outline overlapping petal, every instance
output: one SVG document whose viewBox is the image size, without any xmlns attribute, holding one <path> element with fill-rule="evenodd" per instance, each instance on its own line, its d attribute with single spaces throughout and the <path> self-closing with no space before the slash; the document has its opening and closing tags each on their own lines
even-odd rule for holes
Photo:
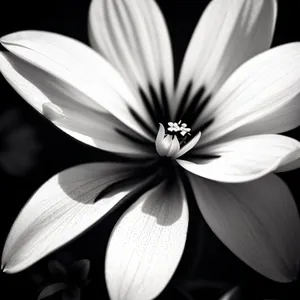
<svg viewBox="0 0 300 300">
<path fill-rule="evenodd" d="M 188 152 L 196 146 L 199 141 L 201 137 L 201 132 L 198 132 L 191 140 L 182 147 L 174 157 L 174 158 L 178 158 Z"/>
<path fill-rule="evenodd" d="M 195 93 L 200 87 L 204 87 L 207 94 L 213 93 L 218 90 L 231 73 L 243 63 L 257 54 L 266 50 L 270 47 L 274 31 L 277 13 L 277 4 L 275 0 L 213 0 L 207 7 L 202 16 L 195 30 L 187 50 L 182 67 L 179 80 L 177 92 L 177 99 L 181 98 L 190 82 L 193 83 L 191 94 Z"/>
<path fill-rule="evenodd" d="M 160 95 L 160 100 L 164 97 L 161 84 L 165 86 L 170 109 L 174 109 L 172 93 L 174 88 L 173 83 L 173 61 L 169 35 L 164 19 L 157 4 L 152 0 L 93 0 L 90 8 L 89 19 L 90 39 L 92 46 L 111 62 L 120 72 L 135 91 L 142 88 L 152 101 L 149 86 L 150 84 Z"/>
<path fill-rule="evenodd" d="M 27 31 L 11 34 L 1 39 L 2 44 L 12 53 L 0 53 L 0 71 L 21 96 L 58 127 L 78 140 L 105 150 L 130 155 L 152 155 L 155 150 L 154 135 L 150 124 L 154 117 L 149 115 L 149 107 L 138 93 L 144 93 L 153 106 L 169 107 L 173 116 L 176 107 L 174 101 L 182 97 L 191 82 L 193 95 L 202 86 L 205 95 L 217 92 L 204 109 L 200 119 L 196 121 L 196 127 L 210 120 L 214 121 L 201 137 L 201 131 L 181 150 L 177 137 L 172 140 L 170 135 L 164 139 L 170 144 L 167 154 L 163 140 L 166 131 L 160 130 L 157 137 L 161 144 L 156 143 L 157 153 L 177 158 L 190 151 L 192 155 L 216 155 L 220 157 L 209 161 L 177 159 L 178 164 L 187 170 L 200 209 L 205 219 L 215 233 L 231 251 L 258 272 L 276 281 L 286 282 L 296 278 L 299 266 L 300 242 L 300 221 L 292 196 L 285 184 L 275 175 L 265 175 L 273 171 L 290 170 L 300 165 L 300 143 L 292 139 L 274 134 L 252 135 L 262 133 L 277 133 L 299 126 L 298 114 L 300 110 L 300 43 L 281 46 L 257 56 L 240 67 L 246 60 L 267 49 L 271 44 L 277 13 L 276 0 L 213 0 L 207 8 L 196 29 L 185 56 L 175 100 L 173 96 L 174 83 L 172 55 L 169 36 L 162 14 L 153 0 L 93 0 L 90 9 L 89 19 L 90 39 L 93 47 L 112 63 L 113 67 L 94 51 L 77 41 L 54 33 Z M 6 272 L 14 273 L 23 270 L 78 236 L 103 217 L 138 185 L 133 183 L 107 195 L 95 203 L 95 198 L 109 185 L 130 176 L 129 166 L 123 164 L 100 163 L 81 165 L 64 171 L 53 177 L 40 188 L 19 214 L 10 232 L 3 252 L 2 263 Z M 114 229 L 108 245 L 106 260 L 106 279 L 111 300 L 151 300 L 161 293 L 173 275 L 182 255 L 186 239 L 188 223 L 188 206 L 181 184 L 176 181 L 170 185 L 165 182 L 145 193 L 121 218 Z"/>
<path fill-rule="evenodd" d="M 121 218 L 113 230 L 108 246 L 106 257 L 106 278 L 110 299 L 115 300 L 147 300 L 154 299 L 165 287 L 171 278 L 178 264 L 184 249 L 186 239 L 188 223 L 188 209 L 186 199 L 181 187 L 179 184 L 170 185 L 163 183 L 142 196 Z"/>
<path fill-rule="evenodd" d="M 300 149 L 300 143 L 294 139 L 280 135 L 271 134 L 269 135 L 259 135 L 246 137 L 223 143 L 214 145 L 206 148 L 201 151 L 191 151 L 195 155 L 207 154 L 219 157 L 202 164 L 201 160 L 189 161 L 178 159 L 177 162 L 185 169 L 199 176 L 218 181 L 225 182 L 244 182 L 254 180 L 278 169 L 292 162 L 297 152 L 299 159 Z"/>
<path fill-rule="evenodd" d="M 65 170 L 54 176 L 49 180 L 38 190 L 24 207 L 15 221 L 8 236 L 2 255 L 2 266 L 5 272 L 12 273 L 20 271 L 30 266 L 45 256 L 73 239 L 83 232 L 98 221 L 110 211 L 124 197 L 135 189 L 138 183 L 126 186 L 122 189 L 118 189 L 110 194 L 95 202 L 95 198 L 109 185 L 119 180 L 128 178 L 130 169 L 128 164 L 110 163 L 93 163 L 81 165 Z"/>
<path fill-rule="evenodd" d="M 151 138 L 133 115 L 132 110 L 145 122 L 149 122 L 150 118 L 145 108 L 132 94 L 122 78 L 115 69 L 93 50 L 80 42 L 68 37 L 53 33 L 40 31 L 22 31 L 7 35 L 1 38 L 1 42 L 4 47 L 17 56 L 54 77 L 58 81 L 71 87 L 75 94 L 83 94 L 85 99 L 83 104 L 98 111 L 108 112 L 118 119 L 128 127 L 140 135 L 151 140 Z M 17 75 L 13 76 L 10 73 L 8 79 L 18 91 L 22 89 L 22 85 L 18 85 Z M 40 111 L 42 104 L 36 98 L 29 102 L 36 105 L 34 107 Z M 0 71 L 4 74 L 3 66 Z"/>
<path fill-rule="evenodd" d="M 226 135 L 230 133 L 230 138 L 236 138 L 251 134 L 276 133 L 291 129 L 300 125 L 300 119 L 296 117 L 300 109 L 300 43 L 296 42 L 276 47 L 258 55 L 245 63 L 232 74 L 219 91 L 210 101 L 204 110 L 202 116 L 198 121 L 198 125 L 209 119 L 215 120 L 203 134 L 201 140 L 202 146 Z"/>
<path fill-rule="evenodd" d="M 207 180 L 191 174 L 189 175 L 199 208 L 209 226 L 220 240 L 236 255 L 256 271 L 273 280 L 281 282 L 288 282 L 296 279 L 299 270 L 300 252 L 300 224 L 298 212 L 292 196 L 288 188 L 282 180 L 275 175 L 271 174 L 258 180 L 245 183 L 235 184 L 219 183 Z"/>
<path fill-rule="evenodd" d="M 92 146 L 108 151 L 137 156 L 145 156 L 151 154 L 151 149 L 147 146 L 147 141 L 141 137 L 110 114 L 106 112 L 99 110 L 97 106 L 93 106 L 93 104 L 87 96 L 51 75 L 9 53 L 0 53 L 0 65 L 2 73 L 5 77 L 22 97 L 47 118 L 62 130 L 80 141 Z M 128 139 L 128 135 L 134 139 Z"/>
</svg>

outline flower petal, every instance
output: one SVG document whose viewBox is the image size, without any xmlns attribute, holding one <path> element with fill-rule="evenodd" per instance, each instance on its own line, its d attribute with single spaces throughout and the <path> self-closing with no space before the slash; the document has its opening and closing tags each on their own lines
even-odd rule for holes
<svg viewBox="0 0 300 300">
<path fill-rule="evenodd" d="M 170 147 L 168 152 L 166 156 L 169 157 L 173 157 L 179 152 L 180 148 L 180 144 L 178 139 L 177 136 L 173 136 L 175 137 L 171 138 Z M 165 139 L 167 139 L 166 137 Z"/>
<path fill-rule="evenodd" d="M 91 45 L 112 63 L 127 80 L 135 92 L 140 88 L 147 94 L 149 99 L 153 100 L 148 85 L 152 85 L 155 90 L 161 94 L 160 101 L 163 97 L 161 87 L 162 83 L 165 86 L 167 95 L 170 102 L 169 109 L 175 108 L 171 101 L 174 87 L 173 60 L 169 34 L 162 13 L 154 0 L 93 0 L 90 7 L 89 20 L 90 39 Z"/>
<path fill-rule="evenodd" d="M 269 50 L 255 57 L 244 64 L 232 74 L 219 91 L 211 100 L 203 112 L 200 122 L 202 123 L 209 119 L 213 118 L 214 121 L 204 133 L 201 140 L 203 145 L 230 133 L 232 137 L 239 137 L 240 135 L 235 135 L 234 130 L 241 128 L 243 135 L 269 133 L 278 133 L 295 127 L 300 125 L 300 119 L 295 116 L 300 110 L 300 99 L 299 95 L 300 91 L 300 43 L 290 43 Z"/>
<path fill-rule="evenodd" d="M 77 166 L 66 170 L 54 176 L 48 181 L 38 190 L 24 207 L 15 221 L 10 232 L 5 245 L 2 256 L 2 266 L 5 272 L 12 273 L 18 272 L 30 266 L 53 251 L 62 246 L 76 237 L 102 218 L 125 196 L 132 191 L 136 184 L 122 188 L 102 198 L 98 201 L 94 202 L 95 198 L 108 186 L 117 181 L 127 178 L 130 170 L 132 166 L 126 164 L 110 163 L 92 163 Z"/>
<path fill-rule="evenodd" d="M 183 193 L 181 185 L 177 184 L 170 186 L 163 182 L 162 184 L 146 193 L 124 214 L 116 225 L 112 233 L 108 246 L 106 257 L 106 278 L 110 299 L 115 300 L 147 300 L 154 299 L 165 287 L 171 278 L 178 264 L 184 249 L 186 239 L 188 223 L 188 209 L 186 199 Z"/>
<path fill-rule="evenodd" d="M 80 42 L 68 37 L 53 33 L 40 31 L 22 31 L 7 35 L 1 38 L 2 45 L 12 53 L 53 76 L 59 81 L 62 81 L 80 93 L 84 95 L 86 100 L 84 104 L 97 110 L 108 112 L 114 116 L 133 130 L 143 136 L 150 138 L 148 134 L 141 128 L 140 124 L 133 115 L 132 111 L 134 111 L 146 122 L 150 120 L 148 113 L 145 108 L 132 94 L 121 77 L 103 58 L 90 48 Z"/>
<path fill-rule="evenodd" d="M 65 283 L 59 282 L 50 285 L 44 288 L 40 293 L 37 299 L 37 300 L 41 300 L 45 298 L 47 298 L 53 295 L 58 292 L 59 292 L 68 288 L 67 284 Z"/>
<path fill-rule="evenodd" d="M 254 180 L 267 174 L 274 171 L 282 165 L 285 165 L 291 161 L 291 155 L 297 151 L 299 158 L 300 147 L 300 143 L 294 139 L 280 135 L 260 135 L 245 137 L 232 141 L 214 145 L 202 150 L 206 152 L 194 151 L 193 154 L 206 154 L 220 157 L 218 157 L 205 164 L 200 161 L 194 161 L 176 160 L 180 165 L 187 170 L 199 176 L 218 181 L 225 182 L 244 182 Z"/>
<path fill-rule="evenodd" d="M 145 155 L 151 152 L 147 140 L 141 137 L 110 114 L 98 109 L 87 96 L 60 80 L 38 68 L 28 63 L 9 53 L 0 53 L 0 67 L 2 72 L 5 77 L 15 89 L 25 100 L 62 130 L 80 141 L 92 146 L 108 151 L 133 155 Z M 132 141 L 128 136 L 134 137 Z"/>
<path fill-rule="evenodd" d="M 271 174 L 255 181 L 239 184 L 233 184 L 219 183 L 203 179 L 189 173 L 189 177 L 201 212 L 204 218 L 212 230 L 223 243 L 236 255 L 256 271 L 273 280 L 281 282 L 286 282 L 294 280 L 297 276 L 299 268 L 300 250 L 300 225 L 298 212 L 292 196 L 287 186 L 280 178 L 275 175 Z"/>
<path fill-rule="evenodd" d="M 155 146 L 156 144 L 156 150 L 159 155 L 164 156 L 165 156 L 166 152 L 168 151 L 168 147 L 166 147 L 167 145 L 166 146 L 164 142 L 165 136 L 165 130 L 163 125 L 161 124 L 159 124 L 159 129 L 157 134 L 156 141 Z"/>
<path fill-rule="evenodd" d="M 221 139 L 224 140 L 229 140 L 251 135 L 255 135 L 265 133 L 280 133 L 288 131 L 297 127 L 300 125 L 300 119 L 299 121 L 300 112 L 300 95 L 298 95 L 283 106 L 260 119 L 255 120 L 255 121 L 241 126 L 229 133 Z"/>
<path fill-rule="evenodd" d="M 183 155 L 192 149 L 199 141 L 201 137 L 201 132 L 198 132 L 186 145 L 182 147 L 174 157 L 175 158 L 177 158 Z"/>
<path fill-rule="evenodd" d="M 276 0 L 241 0 L 237 1 L 219 0 L 212 0 L 204 12 L 195 30 L 185 56 L 180 76 L 177 93 L 177 99 L 181 98 L 190 82 L 194 83 L 191 93 L 195 93 L 199 88 L 204 86 L 207 94 L 217 91 L 233 71 L 246 61 L 257 54 L 264 51 L 270 47 L 273 35 L 277 13 L 277 4 Z"/>
<path fill-rule="evenodd" d="M 79 284 L 86 280 L 90 271 L 90 260 L 86 259 L 82 259 L 75 262 L 70 266 L 69 271 L 70 272 L 69 277 L 71 274 L 72 279 Z"/>
<path fill-rule="evenodd" d="M 283 172 L 290 171 L 295 169 L 300 168 L 300 150 L 298 149 L 297 149 L 291 153 L 282 161 L 280 165 L 276 170 L 276 172 Z"/>
</svg>

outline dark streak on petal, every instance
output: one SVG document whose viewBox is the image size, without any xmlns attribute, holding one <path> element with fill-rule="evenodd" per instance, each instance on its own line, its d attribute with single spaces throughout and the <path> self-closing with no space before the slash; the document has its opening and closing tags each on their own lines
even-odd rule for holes
<svg viewBox="0 0 300 300">
<path fill-rule="evenodd" d="M 201 114 L 209 102 L 213 94 L 206 95 L 205 99 L 203 97 L 205 93 L 205 86 L 201 86 L 194 95 L 191 96 L 191 89 L 194 83 L 189 82 L 181 99 L 176 113 L 176 121 L 182 120 L 184 123 L 188 124 L 188 126 L 192 128 L 192 133 L 195 134 L 199 132 L 199 131 L 203 132 L 208 126 L 212 124 L 213 119 L 211 119 L 202 125 L 197 128 L 194 128 L 194 124 L 201 118 Z"/>
<path fill-rule="evenodd" d="M 145 93 L 142 88 L 139 88 L 139 92 L 141 97 L 141 99 L 148 113 L 152 120 L 153 124 L 158 124 L 159 122 L 159 120 L 157 118 L 157 114 L 156 116 L 155 111 L 148 99 L 146 94 Z"/>
<path fill-rule="evenodd" d="M 186 120 L 187 123 L 188 121 L 189 126 L 192 126 L 194 122 L 194 118 L 195 119 L 198 117 L 195 115 L 195 111 L 197 108 L 198 104 L 204 95 L 205 89 L 204 87 L 201 87 L 192 98 L 189 104 L 187 109 L 184 112 L 181 118 L 180 119 Z"/>
<path fill-rule="evenodd" d="M 156 135 L 157 133 L 155 129 L 150 126 L 140 117 L 136 111 L 129 107 L 128 106 L 129 111 L 131 114 L 140 125 L 143 128 L 148 132 L 151 136 L 156 137 Z"/>
<path fill-rule="evenodd" d="M 176 112 L 175 119 L 176 120 L 180 120 L 181 116 L 182 118 L 182 113 L 184 110 L 187 102 L 189 98 L 192 86 L 192 82 L 190 82 L 187 86 L 183 95 L 180 101 Z"/>
<path fill-rule="evenodd" d="M 164 125 L 166 121 L 166 117 L 164 112 L 163 107 L 162 108 L 159 100 L 159 96 L 156 92 L 153 86 L 150 83 L 149 88 L 149 89 L 152 101 L 154 106 L 154 110 L 160 123 L 164 123 Z M 167 121 L 168 123 L 168 120 Z"/>
<path fill-rule="evenodd" d="M 126 189 L 127 185 L 128 187 L 137 182 L 137 178 L 133 177 L 128 177 L 115 182 L 109 185 L 98 194 L 95 198 L 94 202 L 96 202 L 101 199 L 111 194 L 112 193 L 117 192 L 118 190 L 122 191 L 120 190 Z"/>
<path fill-rule="evenodd" d="M 207 97 L 202 100 L 198 108 L 196 108 L 193 112 L 192 110 L 193 117 L 191 121 L 190 121 L 192 125 L 190 126 L 194 126 L 193 125 L 198 118 L 201 114 L 204 109 L 207 105 L 210 99 L 211 99 L 211 95 L 208 95 Z"/>
<path fill-rule="evenodd" d="M 165 113 L 166 123 L 170 121 L 171 120 L 170 111 L 168 100 L 168 95 L 167 97 L 165 86 L 162 80 L 160 83 L 161 100 L 163 107 L 163 109 Z"/>
<path fill-rule="evenodd" d="M 136 143 L 150 147 L 152 146 L 154 150 L 154 143 L 151 142 L 145 139 L 140 138 L 136 136 L 134 136 L 129 133 L 128 133 L 121 129 L 115 128 L 114 130 L 121 135 L 122 135 L 131 141 L 135 143 Z"/>
<path fill-rule="evenodd" d="M 142 182 L 144 183 L 141 188 L 145 187 L 141 193 L 141 194 L 162 182 L 165 178 L 159 172 L 159 166 L 157 162 L 149 166 L 137 169 L 130 174 L 128 174 L 128 177 L 124 178 L 113 183 L 109 185 L 103 190 L 95 197 L 94 203 L 113 193 L 117 191 L 121 191 L 128 186 L 129 188 L 133 184 L 137 183 Z M 129 195 L 120 201 L 118 205 L 124 203 L 129 196 Z"/>
<path fill-rule="evenodd" d="M 141 98 L 142 101 L 153 123 L 155 130 L 155 132 L 158 128 L 158 124 L 162 122 L 165 126 L 170 120 L 170 114 L 168 100 L 168 96 L 167 96 L 164 83 L 161 80 L 160 85 L 160 90 L 158 91 L 157 92 L 151 83 L 148 87 L 150 95 L 148 97 L 144 90 L 140 87 L 139 86 L 139 91 Z"/>
<path fill-rule="evenodd" d="M 204 132 L 214 121 L 213 117 L 212 119 L 209 120 L 197 128 L 196 127 L 196 132 L 200 132 L 198 131 Z"/>
</svg>

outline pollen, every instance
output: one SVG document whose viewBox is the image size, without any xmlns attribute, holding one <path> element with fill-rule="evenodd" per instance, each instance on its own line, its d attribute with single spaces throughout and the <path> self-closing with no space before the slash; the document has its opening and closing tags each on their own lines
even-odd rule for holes
<svg viewBox="0 0 300 300">
<path fill-rule="evenodd" d="M 191 135 L 189 132 L 191 131 L 184 122 L 182 125 L 180 120 L 178 123 L 169 122 L 167 132 L 162 124 L 159 124 L 159 129 L 157 135 L 155 144 L 157 152 L 160 156 L 164 156 L 172 158 L 177 158 L 183 155 L 192 149 L 199 141 L 201 136 L 201 132 L 198 132 L 193 138 L 186 141 L 187 137 L 186 134 Z M 180 133 L 181 137 L 176 135 Z"/>
<path fill-rule="evenodd" d="M 168 126 L 170 126 L 166 129 L 170 132 L 179 133 L 183 136 L 187 135 L 186 134 L 190 135 L 191 128 L 188 128 L 186 123 L 180 123 L 182 122 L 181 119 L 178 123 L 174 122 L 168 122 Z"/>
</svg>

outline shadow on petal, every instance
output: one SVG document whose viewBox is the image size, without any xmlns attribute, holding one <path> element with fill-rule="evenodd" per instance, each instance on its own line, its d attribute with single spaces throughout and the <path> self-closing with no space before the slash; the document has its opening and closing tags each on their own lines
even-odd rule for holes
<svg viewBox="0 0 300 300">
<path fill-rule="evenodd" d="M 183 209 L 183 203 L 180 198 L 176 195 L 183 193 L 176 181 L 172 182 L 174 186 L 170 186 L 167 182 L 163 182 L 164 186 L 160 189 L 156 190 L 154 193 L 154 197 L 148 199 L 143 203 L 142 210 L 143 213 L 150 215 L 156 218 L 157 224 L 164 226 L 171 226 L 179 220 L 182 215 Z M 172 213 L 168 214 L 168 219 L 166 219 L 164 214 L 159 214 L 157 209 L 162 209 L 164 201 L 172 201 L 174 205 L 170 205 L 169 208 L 172 208 Z M 155 197 L 155 202 L 163 204 L 159 205 L 153 205 L 153 199 Z"/>
</svg>

